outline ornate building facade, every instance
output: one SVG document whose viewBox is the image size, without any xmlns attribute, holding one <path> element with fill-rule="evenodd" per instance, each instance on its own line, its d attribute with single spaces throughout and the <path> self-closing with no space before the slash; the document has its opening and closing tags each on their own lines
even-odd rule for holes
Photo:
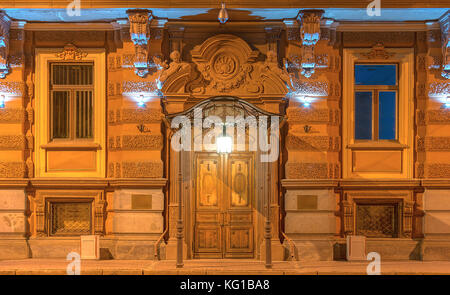
<svg viewBox="0 0 450 295">
<path fill-rule="evenodd" d="M 284 0 L 275 8 L 243 2 L 242 7 L 228 6 L 229 20 L 223 24 L 217 21 L 218 8 L 165 7 L 163 2 L 154 8 L 126 9 L 118 2 L 108 7 L 94 1 L 82 9 L 79 18 L 66 15 L 65 5 L 24 4 L 20 1 L 8 2 L 0 13 L 0 259 L 65 257 L 71 251 L 80 251 L 80 235 L 100 235 L 101 257 L 119 259 L 176 259 L 178 238 L 182 239 L 184 258 L 238 258 L 263 259 L 269 244 L 273 260 L 333 260 L 345 258 L 346 236 L 366 235 L 367 251 L 380 253 L 382 259 L 409 260 L 450 260 L 450 15 L 446 1 L 427 1 L 412 8 L 400 1 L 385 1 L 380 18 L 369 16 L 360 1 L 349 1 L 338 8 L 328 8 L 319 2 L 293 8 Z M 185 135 L 195 144 L 213 124 L 201 123 L 198 131 L 194 121 L 213 115 L 224 125 L 226 116 L 277 118 L 269 127 L 280 136 L 270 138 L 270 147 L 251 149 L 252 143 L 263 140 L 243 126 L 243 148 L 220 153 L 214 148 L 173 148 L 180 117 L 194 122 Z M 272 152 L 276 157 L 268 161 L 263 157 Z"/>
</svg>

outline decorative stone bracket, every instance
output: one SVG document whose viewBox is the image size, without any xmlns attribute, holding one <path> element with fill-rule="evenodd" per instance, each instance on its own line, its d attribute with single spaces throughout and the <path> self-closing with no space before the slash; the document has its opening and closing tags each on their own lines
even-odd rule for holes
<svg viewBox="0 0 450 295">
<path fill-rule="evenodd" d="M 321 32 L 320 27 L 320 22 L 322 15 L 325 12 L 322 10 L 304 10 L 299 12 L 298 20 L 301 24 L 300 34 L 302 47 L 301 57 L 295 57 L 293 56 L 286 66 L 290 70 L 298 70 L 304 77 L 309 78 L 313 75 L 317 66 L 315 53 L 314 48 L 317 43 L 320 39 Z"/>
<path fill-rule="evenodd" d="M 6 14 L 2 11 L 0 11 L 0 78 L 4 79 L 8 73 L 9 75 L 9 66 L 8 62 L 9 50 L 9 36 L 10 24 L 11 24 L 10 20 Z"/>
<path fill-rule="evenodd" d="M 151 66 L 149 63 L 148 52 L 148 42 L 150 39 L 150 30 L 149 26 L 151 21 L 153 18 L 151 10 L 139 9 L 135 10 L 128 10 L 127 13 L 129 18 L 130 26 L 130 33 L 131 39 L 134 44 L 135 48 L 135 56 L 134 61 L 135 73 L 140 77 L 145 77 L 148 73 Z"/>
<path fill-rule="evenodd" d="M 441 75 L 446 79 L 450 79 L 450 12 L 449 10 L 440 21 L 442 45 L 442 55 L 443 53 L 442 62 L 442 71 Z"/>
</svg>

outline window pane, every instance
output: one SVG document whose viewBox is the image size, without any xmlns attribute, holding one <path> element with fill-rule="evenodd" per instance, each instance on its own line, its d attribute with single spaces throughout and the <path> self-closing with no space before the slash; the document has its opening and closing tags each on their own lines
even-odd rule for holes
<svg viewBox="0 0 450 295">
<path fill-rule="evenodd" d="M 397 85 L 397 75 L 396 71 L 397 65 L 393 64 L 387 65 L 355 65 L 355 85 Z"/>
<path fill-rule="evenodd" d="M 65 91 L 52 91 L 52 118 L 53 138 L 69 138 L 69 92 Z"/>
<path fill-rule="evenodd" d="M 92 91 L 77 91 L 76 94 L 76 138 L 92 138 L 92 134 L 93 108 Z"/>
<path fill-rule="evenodd" d="M 355 139 L 364 139 L 368 140 L 372 139 L 372 92 L 356 92 L 355 95 Z"/>
<path fill-rule="evenodd" d="M 379 139 L 385 139 L 392 140 L 396 139 L 396 92 L 392 91 L 384 91 L 379 93 Z"/>
</svg>

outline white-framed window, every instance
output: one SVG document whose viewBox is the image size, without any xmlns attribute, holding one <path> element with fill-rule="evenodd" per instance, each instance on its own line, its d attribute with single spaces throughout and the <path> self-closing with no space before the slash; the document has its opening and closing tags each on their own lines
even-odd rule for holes
<svg viewBox="0 0 450 295">
<path fill-rule="evenodd" d="M 370 48 L 357 48 L 355 49 L 344 49 L 343 70 L 343 174 L 343 178 L 410 178 L 413 174 L 413 158 L 412 154 L 414 131 L 413 119 L 414 111 L 414 48 L 393 48 L 385 49 L 386 54 L 373 57 L 369 54 Z"/>
<path fill-rule="evenodd" d="M 34 102 L 36 111 L 35 170 L 35 177 L 105 177 L 106 117 L 106 86 L 105 49 L 78 49 L 83 53 L 81 58 L 74 59 L 61 58 L 64 48 L 37 48 L 36 53 L 36 97 Z"/>
<path fill-rule="evenodd" d="M 385 140 L 396 141 L 398 132 L 398 94 L 399 89 L 398 82 L 398 63 L 356 63 L 354 66 L 354 76 L 355 81 L 354 88 L 354 137 L 355 141 L 381 141 Z"/>
<path fill-rule="evenodd" d="M 86 62 L 82 63 L 58 62 L 53 62 L 49 64 L 50 76 L 49 87 L 51 131 L 51 140 L 71 140 L 73 141 L 83 139 L 87 140 L 93 139 L 94 129 L 93 121 L 94 117 L 93 111 L 94 109 L 94 90 L 93 63 Z"/>
</svg>

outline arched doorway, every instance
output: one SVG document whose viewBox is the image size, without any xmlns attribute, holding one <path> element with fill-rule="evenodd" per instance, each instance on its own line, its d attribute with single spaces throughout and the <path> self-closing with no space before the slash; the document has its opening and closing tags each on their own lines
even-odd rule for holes
<svg viewBox="0 0 450 295">
<path fill-rule="evenodd" d="M 272 192 L 278 176 L 277 163 L 261 161 L 263 152 L 255 146 L 258 139 L 258 134 L 253 132 L 251 123 L 265 119 L 269 126 L 273 116 L 278 119 L 280 115 L 265 111 L 243 100 L 233 97 L 214 97 L 198 103 L 184 111 L 166 115 L 171 124 L 177 118 L 183 117 L 182 121 L 189 125 L 185 134 L 189 139 L 189 147 L 179 152 L 171 149 L 170 181 L 169 220 L 169 247 L 177 236 L 177 222 L 178 198 L 181 193 L 183 210 L 184 245 L 187 258 L 259 258 L 265 231 L 265 218 L 268 214 L 267 203 L 278 203 L 278 194 Z M 235 129 L 228 125 L 226 134 L 233 137 L 233 147 L 230 153 L 217 153 L 215 143 L 208 147 L 208 144 L 197 145 L 200 136 L 203 140 L 216 129 L 216 122 L 226 125 L 230 117 L 236 118 Z M 278 231 L 278 208 L 273 216 L 272 236 L 276 239 Z M 215 117 L 213 124 L 204 123 L 211 117 Z M 237 124 L 239 118 L 247 119 L 243 124 Z M 179 175 L 182 179 L 182 185 L 177 187 Z M 272 174 L 273 178 L 267 179 L 268 172 Z M 274 194 L 269 201 L 269 193 Z"/>
</svg>

